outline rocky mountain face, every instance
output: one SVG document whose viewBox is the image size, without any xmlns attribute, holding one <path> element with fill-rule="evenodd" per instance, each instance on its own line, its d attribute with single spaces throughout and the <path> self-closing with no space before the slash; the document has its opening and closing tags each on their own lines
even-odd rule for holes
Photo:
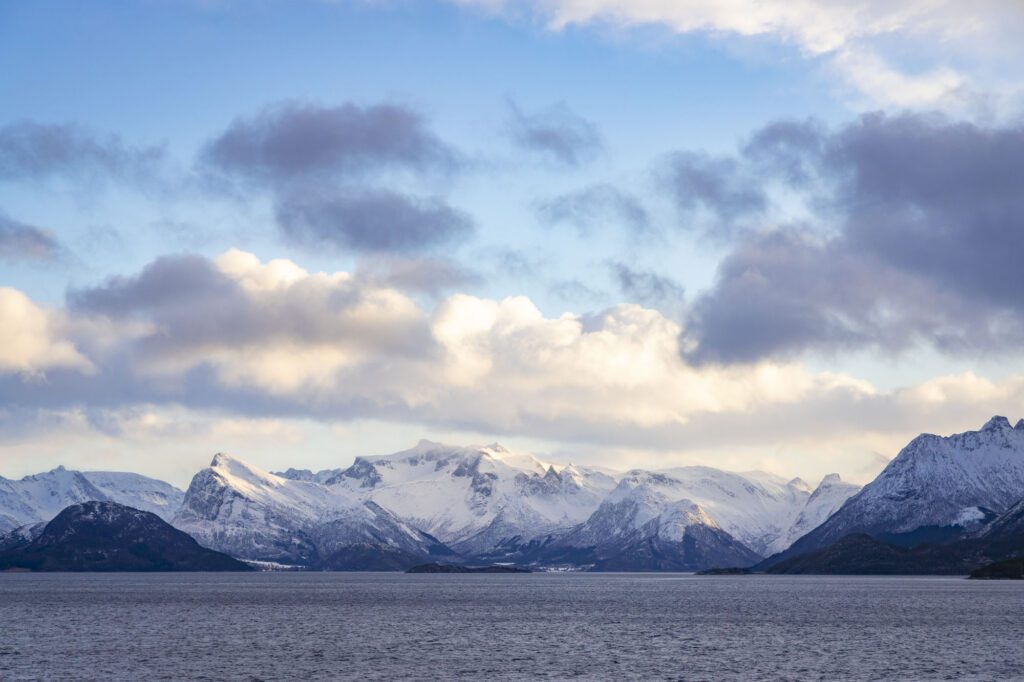
<svg viewBox="0 0 1024 682">
<path fill-rule="evenodd" d="M 229 556 L 203 547 L 186 534 L 172 527 L 155 514 L 107 501 L 91 501 L 69 506 L 63 510 L 33 538 L 22 543 L 7 542 L 0 551 L 0 570 L 63 571 L 239 571 L 252 570 L 249 566 Z"/>
<path fill-rule="evenodd" d="M 166 520 L 175 514 L 184 496 L 183 491 L 161 481 L 130 473 L 108 472 L 78 472 L 59 467 L 51 471 L 14 480 L 0 477 L 0 533 L 28 524 L 52 520 L 63 508 L 76 503 L 90 501 L 113 501 L 157 514 Z"/>
<path fill-rule="evenodd" d="M 427 534 L 408 524 L 381 506 L 353 495 L 344 487 L 322 485 L 316 482 L 284 478 L 261 470 L 224 454 L 217 454 L 208 468 L 195 475 L 187 491 L 181 509 L 174 519 L 174 525 L 190 534 L 204 545 L 242 558 L 327 569 L 369 570 L 395 570 L 437 556 L 451 556 L 451 550 Z"/>
<path fill-rule="evenodd" d="M 894 544 L 912 545 L 950 540 L 975 532 L 1024 498 L 1024 419 L 1012 427 L 1006 418 L 996 416 L 980 429 L 946 437 L 924 434 L 911 441 L 872 482 L 851 498 L 821 524 L 797 540 L 781 555 L 770 560 L 775 561 L 828 546 L 851 534 L 863 533 Z"/>
</svg>

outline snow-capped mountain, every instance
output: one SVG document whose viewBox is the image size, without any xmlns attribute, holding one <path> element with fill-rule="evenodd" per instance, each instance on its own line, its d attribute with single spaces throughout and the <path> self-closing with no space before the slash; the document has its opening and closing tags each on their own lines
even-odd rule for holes
<svg viewBox="0 0 1024 682">
<path fill-rule="evenodd" d="M 210 466 L 196 474 L 187 490 L 183 504 L 172 524 L 189 533 L 205 546 L 242 558 L 329 568 L 404 568 L 408 563 L 450 551 L 431 537 L 406 523 L 385 509 L 352 494 L 342 486 L 326 486 L 312 481 L 294 480 L 271 474 L 225 454 L 217 454 Z"/>
<path fill-rule="evenodd" d="M 500 544 L 519 544 L 554 533 L 564 532 L 587 519 L 616 484 L 615 479 L 602 472 L 572 465 L 558 466 L 543 463 L 530 455 L 512 452 L 497 444 L 484 447 L 453 447 L 422 440 L 415 448 L 389 456 L 357 458 L 353 465 L 326 483 L 372 501 L 413 525 L 438 538 L 461 553 L 470 555 L 482 553 Z"/>
<path fill-rule="evenodd" d="M 537 558 L 542 562 L 592 563 L 596 570 L 698 570 L 715 566 L 748 566 L 760 556 L 719 527 L 701 506 L 688 499 L 677 499 L 678 481 L 663 474 L 644 472 L 629 472 L 585 522 L 543 548 Z"/>
<path fill-rule="evenodd" d="M 880 474 L 823 523 L 795 542 L 786 555 L 824 547 L 851 533 L 864 533 L 897 542 L 909 541 L 925 532 L 935 534 L 947 531 L 952 534 L 975 529 L 1024 498 L 1024 420 L 1019 421 L 1014 428 L 1005 417 L 997 416 L 988 421 L 981 429 L 945 437 L 925 433 L 912 440 Z"/>
<path fill-rule="evenodd" d="M 825 476 L 806 502 L 803 509 L 785 534 L 768 546 L 766 554 L 772 554 L 783 551 L 798 539 L 820 525 L 839 509 L 846 501 L 860 490 L 860 486 L 842 481 L 839 475 L 834 473 Z"/>
<path fill-rule="evenodd" d="M 811 495 L 809 487 L 800 479 L 787 480 L 764 472 L 733 473 L 702 466 L 689 466 L 654 472 L 639 470 L 630 471 L 621 478 L 620 486 L 648 488 L 667 501 L 687 500 L 698 505 L 720 528 L 752 550 L 763 556 L 771 546 L 785 537 L 804 509 Z"/>
<path fill-rule="evenodd" d="M 133 473 L 107 472 L 84 472 L 69 470 L 61 466 L 48 472 L 27 476 L 19 480 L 12 480 L 0 477 L 0 533 L 23 525 L 50 520 L 69 505 L 87 501 L 112 501 L 156 514 L 165 519 L 172 518 L 180 505 L 185 493 L 169 484 Z"/>
</svg>

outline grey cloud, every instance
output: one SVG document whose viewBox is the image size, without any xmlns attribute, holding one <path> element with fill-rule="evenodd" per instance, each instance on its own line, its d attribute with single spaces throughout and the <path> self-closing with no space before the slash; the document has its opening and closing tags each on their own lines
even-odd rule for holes
<svg viewBox="0 0 1024 682">
<path fill-rule="evenodd" d="M 510 101 L 510 118 L 509 131 L 513 141 L 526 150 L 544 155 L 550 159 L 571 166 L 579 166 L 595 158 L 603 147 L 603 142 L 596 126 L 573 112 L 563 103 L 533 114 L 526 114 Z"/>
<path fill-rule="evenodd" d="M 742 164 L 732 157 L 711 156 L 692 152 L 677 152 L 670 155 L 665 164 L 663 180 L 671 198 L 690 226 L 699 225 L 702 217 L 711 218 L 711 233 L 731 234 L 740 221 L 758 217 L 767 210 L 769 202 L 759 182 Z"/>
<path fill-rule="evenodd" d="M 215 190 L 236 187 L 269 191 L 279 232 L 284 239 L 308 248 L 348 249 L 365 252 L 408 254 L 467 239 L 475 231 L 471 218 L 436 196 L 417 197 L 407 188 L 422 185 L 427 178 L 450 173 L 461 165 L 460 155 L 431 131 L 423 116 L 410 108 L 390 103 L 364 107 L 349 103 L 334 107 L 288 102 L 268 107 L 255 116 L 239 118 L 206 145 L 198 160 Z M 390 171 L 411 171 L 402 183 L 402 192 L 383 188 L 395 184 Z"/>
<path fill-rule="evenodd" d="M 470 238 L 475 230 L 472 219 L 466 214 L 437 199 L 425 199 L 407 196 L 387 190 L 368 190 L 342 191 L 312 191 L 293 193 L 281 198 L 276 208 L 276 216 L 283 233 L 295 241 L 314 247 L 324 246 L 370 252 L 411 253 Z"/>
<path fill-rule="evenodd" d="M 150 178 L 164 158 L 164 150 L 159 147 L 136 147 L 126 144 L 117 135 L 100 135 L 80 126 L 69 124 L 44 124 L 31 121 L 22 121 L 0 126 L 0 180 L 42 180 L 59 176 L 95 181 L 111 178 L 133 182 Z"/>
<path fill-rule="evenodd" d="M 823 153 L 827 132 L 823 124 L 813 119 L 802 121 L 777 121 L 769 124 L 758 130 L 744 146 L 741 153 L 744 159 L 754 164 L 757 170 L 768 175 L 779 175 L 787 182 L 794 185 L 810 182 L 815 174 L 815 164 L 819 162 Z"/>
<path fill-rule="evenodd" d="M 207 145 L 201 158 L 210 167 L 224 173 L 252 180 L 278 183 L 312 175 L 351 174 L 394 167 L 418 170 L 450 170 L 457 162 L 457 153 L 431 132 L 420 114 L 404 106 L 389 104 L 361 107 L 350 103 L 334 107 L 289 102 L 269 107 L 255 116 L 236 119 L 226 130 Z"/>
<path fill-rule="evenodd" d="M 196 255 L 174 255 L 161 257 L 146 265 L 138 275 L 125 277 L 114 276 L 101 286 L 70 290 L 67 295 L 68 305 L 73 310 L 119 317 L 131 315 L 141 311 L 152 311 L 184 306 L 187 312 L 198 300 L 215 298 L 219 300 L 236 292 L 236 286 L 206 258 Z"/>
<path fill-rule="evenodd" d="M 591 186 L 541 202 L 537 206 L 537 212 L 543 221 L 553 224 L 563 223 L 572 225 L 582 234 L 587 234 L 604 224 L 610 224 L 623 227 L 630 233 L 645 233 L 651 230 L 650 218 L 646 209 L 637 198 L 606 183 Z"/>
<path fill-rule="evenodd" d="M 809 203 L 816 207 L 825 229 L 811 231 L 782 228 L 742 238 L 720 265 L 716 284 L 696 301 L 690 325 L 692 361 L 743 362 L 769 356 L 792 356 L 808 350 L 832 352 L 870 347 L 896 353 L 918 343 L 949 353 L 1008 352 L 1024 343 L 1024 272 L 1018 257 L 1024 249 L 1024 127 L 987 128 L 925 115 L 886 116 L 874 113 L 831 133 L 819 125 L 770 126 L 756 135 L 743 153 L 766 168 L 767 180 L 805 177 Z"/>
<path fill-rule="evenodd" d="M 132 350 L 139 355 L 171 359 L 180 353 L 224 346 L 240 349 L 265 343 L 292 339 L 303 344 L 332 343 L 362 344 L 400 354 L 418 355 L 428 348 L 426 330 L 416 328 L 417 321 L 407 322 L 412 326 L 403 334 L 395 334 L 393 328 L 364 324 L 347 316 L 366 300 L 366 290 L 374 284 L 365 280 L 352 281 L 347 284 L 331 284 L 308 278 L 285 289 L 251 297 L 242 284 L 204 257 L 195 255 L 178 255 L 159 258 L 136 275 L 112 278 L 100 286 L 69 291 L 67 298 L 68 307 L 75 312 L 153 322 L 155 332 L 144 334 Z"/>
<path fill-rule="evenodd" d="M 605 293 L 592 288 L 577 279 L 568 279 L 566 280 L 560 280 L 550 285 L 549 290 L 550 294 L 562 300 L 577 303 L 582 300 L 600 301 L 606 297 Z"/>
<path fill-rule="evenodd" d="M 48 261 L 56 259 L 61 251 L 60 246 L 56 239 L 50 232 L 15 220 L 0 212 L 0 259 L 11 262 L 18 261 Z"/>
<path fill-rule="evenodd" d="M 622 262 L 611 261 L 609 267 L 620 291 L 630 300 L 658 308 L 678 308 L 682 303 L 685 291 L 679 283 L 670 278 L 648 270 L 637 270 Z"/>
</svg>

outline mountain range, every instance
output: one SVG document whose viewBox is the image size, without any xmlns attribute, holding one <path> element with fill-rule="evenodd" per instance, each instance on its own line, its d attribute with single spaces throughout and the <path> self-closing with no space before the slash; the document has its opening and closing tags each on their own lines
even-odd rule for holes
<svg viewBox="0 0 1024 682">
<path fill-rule="evenodd" d="M 157 514 L 207 547 L 241 559 L 327 570 L 400 570 L 419 563 L 495 563 L 591 570 L 699 570 L 711 567 L 774 566 L 800 555 L 825 550 L 848 537 L 858 537 L 837 548 L 866 547 L 864 538 L 901 551 L 923 545 L 968 542 L 963 565 L 995 557 L 995 552 L 977 548 L 1005 544 L 1007 555 L 1024 549 L 1015 539 L 1024 526 L 1024 420 L 1015 426 L 996 416 L 979 430 L 944 437 L 925 434 L 916 438 L 863 490 L 829 474 L 816 487 L 763 472 L 736 473 L 698 466 L 619 472 L 570 464 L 553 463 L 499 446 L 459 447 L 424 441 L 409 450 L 382 457 L 356 457 L 351 466 L 320 471 L 293 469 L 273 474 L 223 453 L 195 475 L 186 491 L 136 474 L 55 470 L 17 480 L 0 479 L 0 532 L 9 531 L 7 538 L 28 538 L 66 506 L 88 500 L 113 501 Z"/>
</svg>

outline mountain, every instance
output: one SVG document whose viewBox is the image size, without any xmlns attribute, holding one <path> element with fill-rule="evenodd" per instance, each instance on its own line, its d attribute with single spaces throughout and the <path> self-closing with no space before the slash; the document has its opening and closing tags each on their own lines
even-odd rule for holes
<svg viewBox="0 0 1024 682">
<path fill-rule="evenodd" d="M 693 571 L 716 566 L 746 566 L 756 561 L 760 556 L 724 531 L 701 506 L 688 499 L 675 499 L 677 481 L 664 475 L 646 472 L 631 472 L 614 489 L 587 520 L 566 534 L 539 548 L 532 560 L 541 564 L 591 564 L 594 571 L 662 570 Z"/>
<path fill-rule="evenodd" d="M 383 457 L 357 457 L 352 466 L 326 482 L 331 487 L 342 488 L 361 498 L 375 503 L 447 544 L 460 553 L 472 556 L 485 556 L 498 547 L 510 552 L 538 538 L 567 531 L 589 517 L 616 483 L 613 477 L 597 470 L 571 465 L 558 467 L 543 463 L 530 455 L 515 453 L 497 444 L 483 447 L 452 447 L 424 440 L 410 450 Z"/>
<path fill-rule="evenodd" d="M 354 495 L 343 487 L 285 478 L 269 473 L 224 454 L 217 454 L 210 466 L 196 474 L 185 494 L 183 505 L 173 522 L 176 527 L 189 533 L 204 545 L 242 558 L 308 566 L 313 568 L 349 570 L 399 570 L 436 556 L 451 556 L 451 550 L 429 535 L 415 528 L 377 504 Z"/>
<path fill-rule="evenodd" d="M 50 520 L 68 505 L 91 500 L 113 501 L 157 514 L 165 519 L 171 518 L 180 506 L 184 492 L 164 482 L 131 473 L 103 472 L 81 472 L 66 469 L 62 466 L 47 472 L 13 480 L 0 477 L 0 533 L 27 524 Z"/>
<path fill-rule="evenodd" d="M 107 501 L 91 501 L 69 506 L 56 515 L 36 537 L 26 544 L 0 550 L 0 570 L 65 571 L 240 571 L 253 570 L 249 566 L 224 554 L 202 547 L 186 534 L 172 527 L 155 514 Z"/>
<path fill-rule="evenodd" d="M 22 548 L 28 545 L 42 533 L 46 526 L 47 522 L 37 522 L 30 524 L 26 524 L 0 535 L 0 551 Z"/>
<path fill-rule="evenodd" d="M 975 531 L 1024 498 L 1024 419 L 1013 428 L 1006 418 L 997 416 L 988 421 L 981 429 L 944 437 L 924 433 L 911 441 L 879 475 L 824 522 L 799 539 L 784 553 L 772 558 L 770 562 L 825 547 L 851 534 L 864 533 L 895 544 L 913 545 L 922 542 L 941 542 Z"/>
<path fill-rule="evenodd" d="M 811 495 L 795 520 L 785 533 L 767 547 L 766 554 L 773 554 L 785 550 L 795 541 L 820 525 L 835 513 L 846 501 L 860 490 L 860 486 L 842 481 L 838 473 L 825 476 Z"/>
<path fill-rule="evenodd" d="M 755 567 L 771 573 L 880 574 L 965 574 L 976 569 L 981 571 L 977 577 L 992 577 L 1013 569 L 1012 560 L 1024 556 L 1024 498 L 987 525 L 971 533 L 936 543 L 921 543 L 911 547 L 898 545 L 861 533 L 851 534 L 828 546 L 783 558 L 774 557 Z M 979 568 L 996 561 L 987 572 Z"/>
</svg>

